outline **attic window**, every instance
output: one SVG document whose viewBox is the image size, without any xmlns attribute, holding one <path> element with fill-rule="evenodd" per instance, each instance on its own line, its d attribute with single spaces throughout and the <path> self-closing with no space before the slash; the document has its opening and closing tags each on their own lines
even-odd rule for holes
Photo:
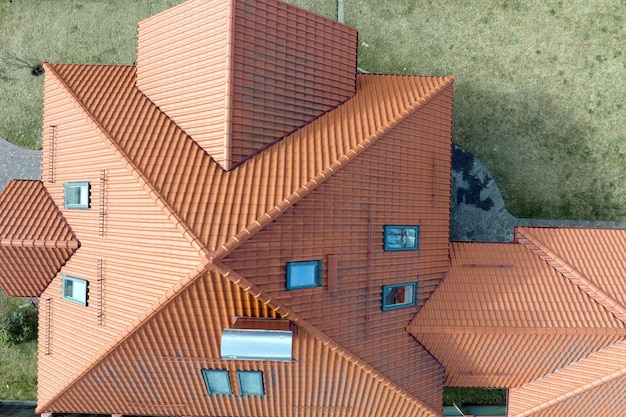
<svg viewBox="0 0 626 417">
<path fill-rule="evenodd" d="M 88 281 L 81 279 L 63 275 L 62 278 L 62 298 L 82 305 L 87 307 L 88 291 Z"/>
<path fill-rule="evenodd" d="M 320 286 L 322 282 L 321 278 L 322 272 L 322 260 L 312 260 L 308 261 L 288 262 L 286 266 L 286 286 L 287 290 L 311 288 Z"/>
<path fill-rule="evenodd" d="M 68 182 L 64 184 L 64 207 L 67 209 L 90 209 L 90 182 Z"/>
<path fill-rule="evenodd" d="M 228 370 L 224 369 L 202 369 L 203 378 L 209 395 L 216 396 L 225 396 L 232 395 L 232 391 L 230 381 Z"/>
<path fill-rule="evenodd" d="M 263 374 L 262 371 L 241 371 L 237 370 L 237 375 L 239 386 L 241 396 L 264 396 Z"/>
<path fill-rule="evenodd" d="M 413 306 L 416 304 L 416 300 L 417 284 L 413 282 L 414 283 L 407 283 L 382 286 L 382 310 L 389 310 Z"/>
<path fill-rule="evenodd" d="M 384 225 L 384 250 L 387 251 L 416 250 L 420 249 L 419 248 L 420 226 L 410 226 L 388 225 Z"/>
</svg>

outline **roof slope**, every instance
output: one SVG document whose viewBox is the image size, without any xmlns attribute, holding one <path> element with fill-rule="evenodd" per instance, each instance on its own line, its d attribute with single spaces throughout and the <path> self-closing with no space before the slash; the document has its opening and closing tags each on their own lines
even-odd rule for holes
<svg viewBox="0 0 626 417">
<path fill-rule="evenodd" d="M 268 144 L 279 139 L 355 94 L 357 42 L 357 29 L 278 0 L 233 1 L 227 0 L 196 0 L 186 2 L 140 22 L 138 27 L 137 86 L 227 170 Z"/>
<path fill-rule="evenodd" d="M 451 272 L 409 326 L 409 330 L 446 368 L 448 385 L 500 387 L 515 387 L 549 373 L 623 338 L 626 334 L 625 325 L 544 261 L 521 245 L 488 243 L 451 243 Z"/>
<path fill-rule="evenodd" d="M 41 181 L 27 180 L 10 181 L 0 196 L 0 284 L 7 294 L 13 296 L 39 296 L 56 274 L 78 248 L 79 243 L 63 216 L 44 187 Z"/>
<path fill-rule="evenodd" d="M 225 171 L 210 156 L 153 104 L 134 85 L 135 67 L 71 65 L 49 65 L 52 72 L 61 79 L 79 102 L 151 184 L 153 189 L 194 232 L 205 247 L 221 258 L 322 182 L 425 102 L 453 82 L 453 77 L 423 77 L 372 75 L 360 75 L 357 80 L 357 93 L 355 97 L 303 127 L 231 171 Z"/>
<path fill-rule="evenodd" d="M 590 356 L 547 376 L 543 377 L 510 391 L 509 396 L 509 415 L 517 417 L 528 416 L 567 416 L 571 415 L 584 416 L 623 416 L 626 411 L 626 405 L 623 400 L 626 389 L 626 342 L 620 341 Z"/>
<path fill-rule="evenodd" d="M 521 227 L 516 229 L 516 240 L 524 245 L 559 271 L 573 283 L 622 321 L 626 323 L 626 274 L 622 266 L 626 264 L 626 230 L 620 229 L 557 228 L 531 228 Z"/>
<path fill-rule="evenodd" d="M 439 412 L 425 406 L 368 365 L 338 345 L 274 300 L 226 267 L 220 267 L 219 271 L 205 273 L 197 278 L 174 299 L 154 312 L 151 319 L 108 352 L 99 363 L 90 368 L 60 396 L 49 405 L 54 410 L 88 410 L 94 413 L 107 413 L 114 409 L 127 414 L 172 415 L 240 415 L 269 416 L 351 415 L 356 416 L 412 416 L 416 417 L 439 416 Z M 219 351 L 221 330 L 229 327 L 232 316 L 263 317 L 287 317 L 299 325 L 293 344 L 293 361 L 287 362 L 222 360 Z M 233 376 L 238 369 L 263 370 L 266 398 L 238 396 L 212 397 L 208 402 L 201 374 L 201 368 L 228 369 Z M 247 289 L 232 283 L 241 281 Z"/>
<path fill-rule="evenodd" d="M 46 65 L 47 73 L 59 80 L 100 130 L 109 138 L 141 181 L 145 181 L 150 196 L 169 214 L 188 238 L 204 252 L 216 252 L 206 258 L 209 267 L 265 226 L 335 172 L 357 156 L 388 131 L 453 82 L 453 77 L 417 77 L 370 75 L 358 77 L 356 96 L 227 173 L 198 145 L 140 92 L 134 85 L 135 71 L 134 67 L 70 65 Z M 114 349 L 154 317 L 156 309 L 145 313 L 115 342 L 83 366 L 81 372 L 48 402 L 39 406 L 44 409 L 57 400 Z M 194 280 L 184 280 L 154 306 L 166 305 L 175 300 Z M 345 353 L 347 360 L 376 371 L 351 354 Z M 235 283 L 245 290 L 251 289 L 250 282 L 239 280 Z M 311 328 L 316 336 L 332 343 L 324 334 Z M 400 389 L 403 397 L 414 398 Z M 381 376 L 385 384 L 395 384 Z"/>
</svg>

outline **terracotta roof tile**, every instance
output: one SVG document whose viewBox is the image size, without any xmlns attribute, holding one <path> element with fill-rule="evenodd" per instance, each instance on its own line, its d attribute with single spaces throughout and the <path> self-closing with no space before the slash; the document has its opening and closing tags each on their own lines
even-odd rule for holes
<svg viewBox="0 0 626 417">
<path fill-rule="evenodd" d="M 522 245 L 517 244 L 473 243 L 451 243 L 451 269 L 449 275 L 409 326 L 409 330 L 446 368 L 447 384 L 469 386 L 500 386 L 515 387 L 549 373 L 621 339 L 626 333 L 623 323 L 607 311 L 552 267 Z"/>
<path fill-rule="evenodd" d="M 357 96 L 227 173 L 183 131 L 134 87 L 134 68 L 72 65 L 46 65 L 49 74 L 62 82 L 81 107 L 93 120 L 97 128 L 102 130 L 141 182 L 146 181 L 147 190 L 163 209 L 182 220 L 181 229 L 189 239 L 205 247 L 205 253 L 215 250 L 217 259 L 223 257 L 316 187 L 435 95 L 452 83 L 452 77 L 359 76 Z M 165 305 L 174 300 L 191 281 L 183 280 L 154 305 Z M 147 312 L 128 329 L 120 342 L 148 322 L 152 313 Z M 111 345 L 82 368 L 84 373 L 95 365 L 115 346 Z M 65 388 L 50 399 L 58 398 Z M 346 358 L 358 359 L 346 353 Z M 361 361 L 359 366 L 367 366 Z M 388 384 L 389 380 L 380 376 Z"/>
<path fill-rule="evenodd" d="M 138 34 L 137 85 L 149 98 L 228 170 L 266 145 L 282 137 L 354 95 L 357 43 L 357 31 L 349 26 L 283 2 L 274 0 L 259 0 L 249 1 L 204 0 L 186 2 L 139 23 Z"/>
<path fill-rule="evenodd" d="M 524 385 L 509 392 L 508 409 L 509 415 L 514 417 L 535 416 L 568 416 L 572 415 L 585 416 L 622 416 L 626 410 L 623 404 L 623 396 L 626 389 L 626 345 L 623 341 L 614 344 L 598 352 L 553 373 Z"/>
<path fill-rule="evenodd" d="M 555 328 L 560 329 L 624 329 L 624 324 L 595 303 L 583 292 L 574 286 L 557 271 L 523 246 L 514 244 L 451 243 L 451 267 L 449 276 L 411 325 L 423 329 L 452 328 L 467 332 L 479 327 L 485 331 L 503 332 L 504 327 L 514 332 L 524 329 Z"/>
<path fill-rule="evenodd" d="M 357 95 L 332 111 L 325 114 L 231 171 L 226 172 L 208 154 L 134 87 L 134 67 L 118 67 L 71 65 L 50 65 L 51 70 L 59 77 L 127 157 L 145 177 L 154 189 L 190 227 L 207 249 L 222 257 L 301 198 L 439 91 L 453 82 L 452 77 L 425 77 L 360 75 L 357 81 Z"/>
<path fill-rule="evenodd" d="M 624 285 L 623 268 L 617 266 L 626 264 L 626 230 L 620 229 L 557 228 L 528 228 L 522 227 L 516 229 L 516 240 L 523 244 L 559 271 L 573 283 L 622 321 L 626 323 L 626 289 Z"/>
<path fill-rule="evenodd" d="M 0 283 L 7 294 L 14 296 L 39 296 L 60 269 L 80 245 L 61 213 L 40 181 L 10 181 L 0 196 Z"/>
<path fill-rule="evenodd" d="M 440 412 L 430 408 L 365 362 L 294 313 L 287 307 L 224 265 L 220 265 L 216 271 L 194 277 L 184 288 L 177 288 L 176 296 L 156 304 L 138 326 L 127 331 L 97 356 L 98 360 L 83 368 L 80 375 L 44 404 L 39 404 L 38 409 L 72 410 L 79 409 L 102 413 L 125 406 L 125 413 L 150 414 L 168 414 L 173 408 L 185 406 L 184 412 L 194 415 L 226 413 L 221 407 L 233 407 L 228 398 L 223 401 L 206 401 L 200 368 L 236 368 L 251 367 L 273 375 L 268 381 L 273 401 L 260 401 L 253 405 L 260 415 L 308 416 L 311 410 L 351 410 L 355 416 L 403 416 L 409 409 L 415 417 L 441 416 Z M 294 346 L 294 361 L 290 364 L 261 361 L 256 362 L 221 360 L 218 347 L 221 330 L 229 327 L 233 316 L 287 318 L 297 325 Z M 355 401 L 355 397 L 376 398 L 376 406 L 364 400 Z M 145 402 L 131 402 L 127 400 L 129 391 L 133 398 L 145 398 Z M 153 343 L 155 339 L 171 341 L 167 344 Z M 155 382 L 155 378 L 165 378 L 169 383 Z M 148 381 L 145 368 L 155 377 Z M 147 395 L 142 388 L 148 385 L 152 391 Z M 220 411 L 207 411 L 206 407 L 218 407 Z M 311 390 L 315 390 L 315 401 L 311 396 Z M 155 398 L 161 398 L 162 402 L 155 403 Z M 190 391 L 199 395 L 187 396 Z"/>
</svg>

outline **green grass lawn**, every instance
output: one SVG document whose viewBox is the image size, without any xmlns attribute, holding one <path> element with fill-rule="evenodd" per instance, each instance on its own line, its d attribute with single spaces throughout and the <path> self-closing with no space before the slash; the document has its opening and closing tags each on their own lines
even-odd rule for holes
<svg viewBox="0 0 626 417">
<path fill-rule="evenodd" d="M 454 141 L 479 157 L 490 168 L 503 192 L 508 208 L 516 215 L 523 217 L 626 220 L 626 129 L 624 105 L 626 101 L 626 55 L 622 52 L 626 39 L 626 0 L 571 1 L 513 0 L 462 0 L 447 2 L 428 0 L 345 0 L 346 22 L 360 30 L 359 66 L 369 71 L 389 73 L 455 75 Z M 125 1 L 52 0 L 43 2 L 15 0 L 0 3 L 0 52 L 9 51 L 34 64 L 41 61 L 86 63 L 131 64 L 135 58 L 135 28 L 138 21 L 181 1 L 177 0 Z M 30 75 L 29 69 L 13 70 L 0 65 L 0 134 L 17 144 L 32 148 L 40 147 L 42 78 Z M 337 14 L 335 0 L 290 0 L 296 4 L 334 18 Z"/>
</svg>

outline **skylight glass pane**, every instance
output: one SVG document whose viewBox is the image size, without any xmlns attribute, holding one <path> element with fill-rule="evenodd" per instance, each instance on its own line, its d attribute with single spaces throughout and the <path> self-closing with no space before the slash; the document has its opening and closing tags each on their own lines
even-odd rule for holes
<svg viewBox="0 0 626 417">
<path fill-rule="evenodd" d="M 239 382 L 240 392 L 242 396 L 264 396 L 264 389 L 262 375 L 262 371 L 237 371 L 238 380 Z"/>
<path fill-rule="evenodd" d="M 287 263 L 287 289 L 309 288 L 319 286 L 321 283 L 320 277 L 321 273 L 321 261 L 317 260 L 312 261 L 292 262 Z"/>
<path fill-rule="evenodd" d="M 64 202 L 65 208 L 74 209 L 88 209 L 90 205 L 89 202 L 90 195 L 90 191 L 89 182 L 69 182 L 64 184 Z"/>
<path fill-rule="evenodd" d="M 419 247 L 419 226 L 384 226 L 384 250 L 388 251 L 401 250 L 417 250 Z"/>
<path fill-rule="evenodd" d="M 284 361 L 291 361 L 292 357 L 292 347 L 293 335 L 291 331 L 238 329 L 223 329 L 220 349 L 222 359 L 257 360 Z"/>
<path fill-rule="evenodd" d="M 209 395 L 231 395 L 232 393 L 228 371 L 220 369 L 203 369 L 202 371 L 205 382 Z"/>
<path fill-rule="evenodd" d="M 417 286 L 416 283 L 409 283 L 405 284 L 383 286 L 382 291 L 383 300 L 382 301 L 382 306 L 383 310 L 412 306 L 416 304 L 416 290 Z"/>
<path fill-rule="evenodd" d="M 82 279 L 66 276 L 62 276 L 62 298 L 71 301 L 78 303 L 82 305 L 87 305 L 88 281 Z"/>
</svg>

